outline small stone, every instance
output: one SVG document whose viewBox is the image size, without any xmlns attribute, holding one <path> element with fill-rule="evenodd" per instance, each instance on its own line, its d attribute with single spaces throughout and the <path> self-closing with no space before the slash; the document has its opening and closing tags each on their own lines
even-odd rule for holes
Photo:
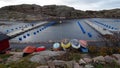
<svg viewBox="0 0 120 68">
<path fill-rule="evenodd" d="M 105 62 L 105 60 L 103 56 L 99 56 L 92 59 L 94 60 L 92 61 L 97 62 Z"/>
<path fill-rule="evenodd" d="M 90 64 L 87 65 L 86 64 L 84 68 L 94 68 L 94 66 Z"/>
<path fill-rule="evenodd" d="M 82 64 L 86 64 L 86 62 L 82 59 L 80 59 L 79 62 L 80 66 Z"/>
<path fill-rule="evenodd" d="M 105 58 L 105 62 L 109 63 L 113 63 L 111 62 L 116 61 L 116 59 L 111 57 L 112 56 L 108 56 L 108 55 L 103 58 Z"/>
<path fill-rule="evenodd" d="M 36 67 L 39 68 L 50 68 L 47 66 L 38 66 L 40 67 Z"/>
<path fill-rule="evenodd" d="M 91 63 L 92 61 L 92 59 L 88 58 L 83 58 L 83 60 L 87 63 Z"/>
</svg>

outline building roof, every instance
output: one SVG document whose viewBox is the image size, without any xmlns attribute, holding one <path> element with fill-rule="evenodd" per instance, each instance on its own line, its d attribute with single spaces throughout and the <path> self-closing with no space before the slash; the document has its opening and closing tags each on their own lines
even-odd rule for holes
<svg viewBox="0 0 120 68">
<path fill-rule="evenodd" d="M 8 39 L 10 37 L 8 36 L 7 35 L 0 32 L 0 41 L 5 40 L 3 39 Z"/>
</svg>

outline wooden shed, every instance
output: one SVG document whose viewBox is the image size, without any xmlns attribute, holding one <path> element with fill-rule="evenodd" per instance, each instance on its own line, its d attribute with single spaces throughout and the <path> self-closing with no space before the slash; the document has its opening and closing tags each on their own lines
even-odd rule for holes
<svg viewBox="0 0 120 68">
<path fill-rule="evenodd" d="M 9 36 L 6 35 L 2 33 L 0 33 L 0 53 L 2 53 L 6 51 L 9 47 L 10 46 L 9 43 Z"/>
</svg>

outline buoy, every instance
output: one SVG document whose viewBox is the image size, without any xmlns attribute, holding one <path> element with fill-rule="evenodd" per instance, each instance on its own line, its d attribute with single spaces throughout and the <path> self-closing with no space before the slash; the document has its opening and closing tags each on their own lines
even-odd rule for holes
<svg viewBox="0 0 120 68">
<path fill-rule="evenodd" d="M 114 29 L 114 27 L 110 28 L 113 29 Z"/>
<path fill-rule="evenodd" d="M 32 33 L 35 35 L 36 35 L 36 32 Z"/>
<path fill-rule="evenodd" d="M 41 29 L 44 30 L 44 28 Z"/>
<path fill-rule="evenodd" d="M 26 38 L 26 36 L 23 36 L 23 38 Z"/>
<path fill-rule="evenodd" d="M 92 37 L 92 34 L 90 33 L 87 34 L 89 35 L 87 36 Z"/>
<path fill-rule="evenodd" d="M 30 36 L 30 34 L 27 34 L 27 36 Z"/>
<path fill-rule="evenodd" d="M 20 41 L 22 41 L 22 38 L 19 38 Z"/>
<path fill-rule="evenodd" d="M 39 31 L 36 32 L 39 33 Z"/>
<path fill-rule="evenodd" d="M 9 32 L 9 30 L 5 30 L 8 32 Z"/>
<path fill-rule="evenodd" d="M 15 29 L 10 29 L 13 31 Z"/>
<path fill-rule="evenodd" d="M 41 32 L 41 29 L 40 30 Z"/>
</svg>

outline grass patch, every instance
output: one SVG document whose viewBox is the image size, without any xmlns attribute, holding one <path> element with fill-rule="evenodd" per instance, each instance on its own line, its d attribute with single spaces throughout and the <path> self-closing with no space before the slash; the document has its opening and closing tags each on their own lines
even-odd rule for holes
<svg viewBox="0 0 120 68">
<path fill-rule="evenodd" d="M 0 54 L 0 58 L 3 59 L 5 59 L 13 55 L 11 54 Z"/>
<path fill-rule="evenodd" d="M 115 62 L 112 63 L 104 64 L 105 65 L 101 64 L 94 64 L 95 68 L 120 68 L 120 65 L 119 65 Z"/>
<path fill-rule="evenodd" d="M 112 47 L 108 46 L 109 47 L 105 46 L 101 47 L 97 46 L 91 46 L 87 47 L 89 48 L 89 54 L 94 57 L 94 56 L 98 56 L 103 55 L 101 56 L 111 55 L 115 53 L 118 53 L 119 55 L 120 51 L 120 47 L 115 47 L 117 46 Z"/>
<path fill-rule="evenodd" d="M 60 56 L 58 56 L 55 58 L 59 60 L 70 61 L 72 60 L 79 61 L 81 57 L 81 53 L 77 52 L 77 53 L 72 52 L 68 52 Z"/>
</svg>

